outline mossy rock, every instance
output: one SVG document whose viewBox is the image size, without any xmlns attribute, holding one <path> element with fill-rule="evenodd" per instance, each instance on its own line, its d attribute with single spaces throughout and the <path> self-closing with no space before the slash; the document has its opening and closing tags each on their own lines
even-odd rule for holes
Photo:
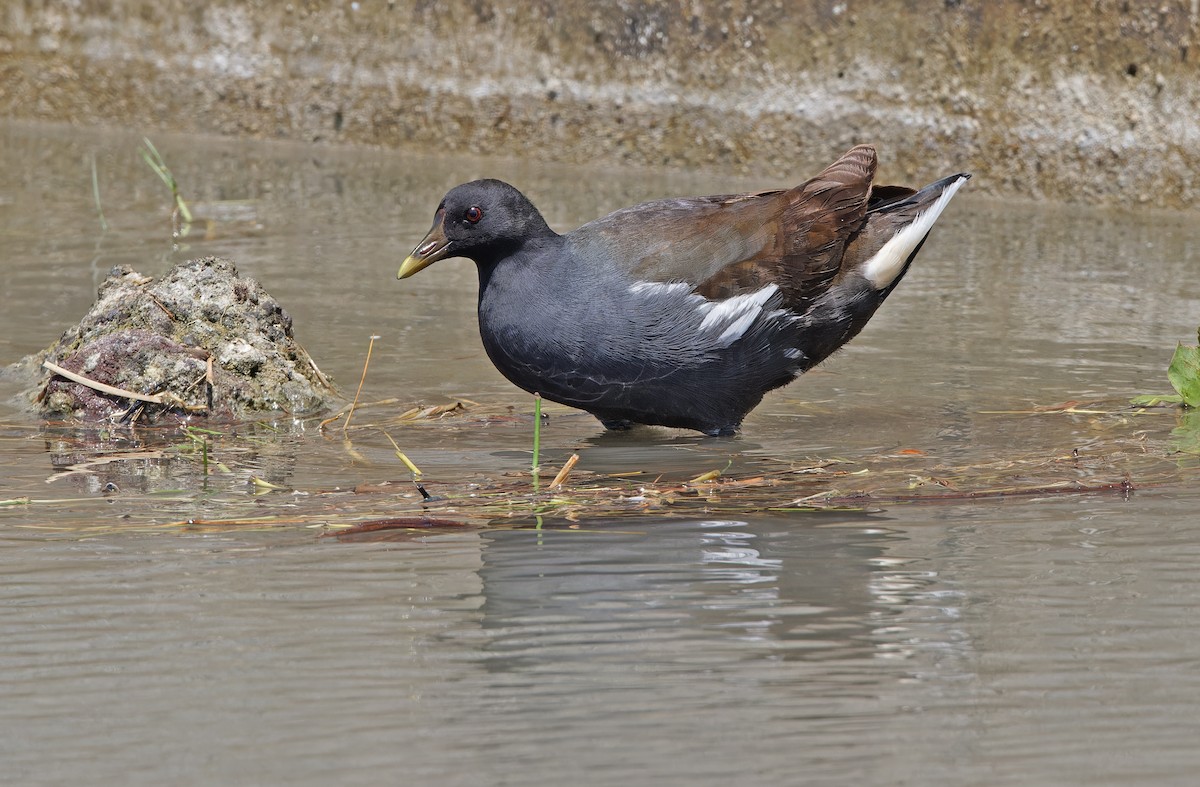
<svg viewBox="0 0 1200 787">
<path fill-rule="evenodd" d="M 237 420 L 277 410 L 300 416 L 327 408 L 338 394 L 293 336 L 291 316 L 254 279 L 240 277 L 232 261 L 217 257 L 206 257 L 179 263 L 160 280 L 140 275 L 127 266 L 115 267 L 99 288 L 97 301 L 83 319 L 47 349 L 23 359 L 18 366 L 43 371 L 38 385 L 28 392 L 43 418 L 92 421 L 131 419 L 147 424 L 201 418 Z M 45 360 L 91 382 L 162 400 L 158 404 L 125 397 L 43 370 Z"/>
</svg>

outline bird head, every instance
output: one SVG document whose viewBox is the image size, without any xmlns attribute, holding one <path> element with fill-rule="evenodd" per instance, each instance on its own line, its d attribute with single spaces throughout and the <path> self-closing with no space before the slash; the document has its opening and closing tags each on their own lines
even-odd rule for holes
<svg viewBox="0 0 1200 787">
<path fill-rule="evenodd" d="M 530 239 L 551 232 L 539 212 L 521 192 L 503 181 L 488 179 L 473 181 L 456 187 L 447 193 L 436 210 L 432 228 L 401 265 L 396 278 L 405 279 L 437 261 L 451 257 L 466 257 L 482 265 L 494 262 L 512 253 Z"/>
</svg>

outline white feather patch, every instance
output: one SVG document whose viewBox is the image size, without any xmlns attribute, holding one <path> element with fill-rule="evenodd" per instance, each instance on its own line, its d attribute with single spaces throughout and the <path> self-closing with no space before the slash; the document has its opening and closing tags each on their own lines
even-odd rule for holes
<svg viewBox="0 0 1200 787">
<path fill-rule="evenodd" d="M 631 285 L 628 289 L 631 294 L 650 297 L 678 292 L 691 292 L 691 285 L 684 282 L 671 282 L 667 283 L 639 281 Z"/>
<path fill-rule="evenodd" d="M 700 305 L 698 310 L 704 315 L 699 327 L 700 331 L 718 334 L 717 342 L 723 346 L 727 346 L 743 336 L 762 312 L 763 307 L 778 291 L 778 285 L 770 284 L 757 291 L 736 296 L 720 302 L 706 302 Z"/>
<path fill-rule="evenodd" d="M 696 330 L 709 335 L 715 343 L 722 347 L 727 347 L 745 335 L 758 318 L 763 315 L 765 304 L 773 298 L 779 290 L 778 285 L 770 284 L 756 291 L 740 295 L 721 301 L 711 301 L 694 292 L 692 286 L 684 282 L 672 282 L 668 283 L 638 281 L 629 286 L 628 291 L 633 295 L 642 297 L 683 296 L 681 304 L 692 307 L 701 318 Z M 785 316 L 781 311 L 771 311 L 770 316 Z"/>
<path fill-rule="evenodd" d="M 883 289 L 891 285 L 903 269 L 905 263 L 916 247 L 928 233 L 951 199 L 967 179 L 963 177 L 948 186 L 928 210 L 921 214 L 911 223 L 898 232 L 867 262 L 862 271 L 865 278 L 877 289 Z"/>
</svg>

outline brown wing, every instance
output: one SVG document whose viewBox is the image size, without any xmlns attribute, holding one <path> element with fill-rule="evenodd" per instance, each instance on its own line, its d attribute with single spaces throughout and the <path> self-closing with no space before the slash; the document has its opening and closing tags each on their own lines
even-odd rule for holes
<svg viewBox="0 0 1200 787">
<path fill-rule="evenodd" d="M 772 282 L 781 287 L 787 306 L 803 312 L 809 302 L 827 290 L 840 270 L 847 241 L 861 226 L 871 193 L 871 183 L 878 163 L 873 147 L 863 145 L 853 148 L 818 175 L 805 183 L 774 198 L 781 206 L 770 230 L 775 242 L 753 256 L 727 266 L 715 275 L 701 282 L 697 290 L 708 298 L 723 298 L 745 289 L 760 287 Z"/>
<path fill-rule="evenodd" d="M 775 283 L 781 288 L 790 307 L 801 308 L 828 288 L 841 267 L 846 242 L 861 225 L 871 193 L 871 183 L 877 164 L 873 147 L 857 146 L 808 182 L 791 189 L 748 194 L 662 200 L 621 210 L 590 223 L 570 234 L 576 243 L 601 245 L 633 278 L 644 281 L 687 282 L 708 298 L 721 299 Z"/>
<path fill-rule="evenodd" d="M 575 245 L 596 247 L 637 280 L 661 282 L 686 282 L 694 286 L 720 273 L 726 267 L 757 257 L 776 243 L 774 234 L 783 205 L 778 199 L 782 191 L 753 194 L 667 199 L 642 204 L 620 210 L 582 226 L 568 235 Z"/>
</svg>

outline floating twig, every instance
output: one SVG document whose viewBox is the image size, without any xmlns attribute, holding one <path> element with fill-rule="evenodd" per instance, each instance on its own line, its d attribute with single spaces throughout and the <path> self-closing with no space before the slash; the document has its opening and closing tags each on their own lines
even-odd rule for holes
<svg viewBox="0 0 1200 787">
<path fill-rule="evenodd" d="M 1057 494 L 1087 494 L 1116 492 L 1128 498 L 1137 489 L 1153 485 L 1143 483 L 1135 486 L 1130 479 L 1124 481 L 1095 484 L 1086 484 L 1076 481 L 1066 481 L 1048 485 L 994 489 L 951 491 L 927 494 L 879 494 L 865 493 L 848 495 L 822 494 L 801 498 L 792 503 L 817 502 L 836 504 L 861 504 L 865 502 L 884 503 L 933 503 L 1050 495 Z"/>
<path fill-rule="evenodd" d="M 555 489 L 560 487 L 564 482 L 580 458 L 578 454 L 572 454 L 554 478 L 547 489 Z"/>
<path fill-rule="evenodd" d="M 424 407 L 414 407 L 395 417 L 395 420 L 400 421 L 425 420 L 439 418 L 444 415 L 464 410 L 466 409 L 461 401 L 450 404 L 435 405 Z"/>
<path fill-rule="evenodd" d="M 712 482 L 721 477 L 732 465 L 732 460 L 729 461 L 724 469 L 714 469 L 699 475 L 687 481 L 686 484 L 690 485 L 706 483 Z"/>
<path fill-rule="evenodd" d="M 349 411 L 351 407 L 348 403 L 332 415 L 320 421 L 317 428 L 323 433 L 326 426 L 343 417 Z M 389 406 L 397 403 L 400 399 L 393 397 L 369 403 L 360 403 L 357 408 L 360 410 L 370 407 Z"/>
<path fill-rule="evenodd" d="M 395 450 L 395 454 L 408 468 L 412 473 L 415 481 L 419 481 L 422 475 L 422 471 L 402 452 L 398 445 L 388 433 L 385 431 L 383 432 L 392 444 Z M 424 490 L 421 490 L 424 496 Z"/>
</svg>

